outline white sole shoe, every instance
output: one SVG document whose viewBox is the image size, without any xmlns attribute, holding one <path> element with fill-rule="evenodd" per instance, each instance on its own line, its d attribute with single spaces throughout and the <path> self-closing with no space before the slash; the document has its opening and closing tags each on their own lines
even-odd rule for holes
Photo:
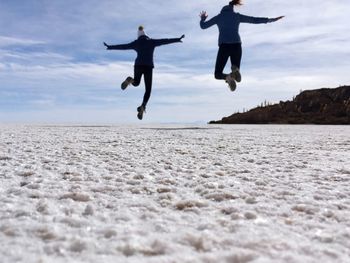
<svg viewBox="0 0 350 263">
<path fill-rule="evenodd" d="M 226 83 L 228 83 L 229 87 L 232 92 L 236 90 L 236 81 L 229 75 L 227 75 L 226 79 Z"/>
<path fill-rule="evenodd" d="M 233 79 L 235 79 L 235 81 L 240 82 L 241 82 L 242 79 L 241 74 L 238 67 L 237 67 L 233 65 L 231 68 L 232 72 L 231 74 L 230 74 Z"/>
</svg>

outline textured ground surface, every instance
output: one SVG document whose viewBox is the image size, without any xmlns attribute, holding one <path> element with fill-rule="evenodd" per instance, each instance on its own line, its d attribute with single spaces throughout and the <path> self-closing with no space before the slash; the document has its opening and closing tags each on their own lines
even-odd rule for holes
<svg viewBox="0 0 350 263">
<path fill-rule="evenodd" d="M 76 127 L 0 126 L 0 248 L 1 262 L 213 262 L 243 263 L 248 262 L 350 262 L 350 127 L 317 126 L 212 126 L 199 129 L 183 129 L 179 126 L 137 127 Z"/>
</svg>

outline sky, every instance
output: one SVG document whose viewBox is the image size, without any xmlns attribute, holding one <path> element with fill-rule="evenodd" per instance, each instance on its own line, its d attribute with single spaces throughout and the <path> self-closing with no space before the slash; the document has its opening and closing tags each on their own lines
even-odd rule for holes
<svg viewBox="0 0 350 263">
<path fill-rule="evenodd" d="M 205 123 L 211 120 L 217 120 L 236 112 L 250 109 L 265 101 L 273 103 L 291 99 L 302 90 L 328 87 L 332 88 L 350 84 L 350 22 L 348 16 L 350 12 L 350 0 L 315 1 L 247 0 L 235 10 L 242 14 L 259 17 L 274 17 L 285 15 L 284 19 L 274 23 L 257 25 L 241 24 L 240 31 L 243 44 L 243 55 L 241 68 L 242 80 L 236 91 L 232 93 L 225 82 L 216 80 L 213 75 L 217 50 L 218 31 L 216 27 L 205 30 L 199 28 L 199 12 L 205 9 L 210 18 L 218 13 L 230 1 L 194 0 L 83 0 L 0 0 L 0 123 L 53 123 L 102 124 L 141 123 L 136 117 L 136 108 L 142 103 L 144 84 L 122 91 L 119 86 L 126 77 L 133 74 L 133 67 L 136 51 L 106 51 L 102 42 L 110 44 L 128 43 L 136 39 L 138 25 L 144 25 L 146 34 L 153 38 L 171 38 L 186 35 L 184 42 L 157 48 L 155 52 L 155 64 L 152 95 L 142 123 Z"/>
</svg>

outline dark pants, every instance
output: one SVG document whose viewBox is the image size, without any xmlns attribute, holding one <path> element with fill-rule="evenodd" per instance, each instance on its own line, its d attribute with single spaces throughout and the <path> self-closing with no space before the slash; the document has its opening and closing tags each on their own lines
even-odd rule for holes
<svg viewBox="0 0 350 263">
<path fill-rule="evenodd" d="M 227 75 L 227 74 L 222 73 L 227 63 L 229 57 L 231 61 L 231 64 L 237 66 L 239 69 L 240 67 L 242 55 L 242 48 L 241 43 L 236 43 L 234 44 L 222 44 L 219 46 L 219 50 L 217 56 L 216 64 L 215 69 L 215 78 L 218 79 L 225 79 Z"/>
<path fill-rule="evenodd" d="M 142 106 L 146 107 L 151 95 L 152 85 L 153 71 L 153 67 L 149 66 L 135 66 L 134 69 L 134 77 L 133 86 L 139 86 L 139 83 L 140 85 L 142 75 L 144 75 L 145 88 L 145 92 L 142 104 Z"/>
</svg>

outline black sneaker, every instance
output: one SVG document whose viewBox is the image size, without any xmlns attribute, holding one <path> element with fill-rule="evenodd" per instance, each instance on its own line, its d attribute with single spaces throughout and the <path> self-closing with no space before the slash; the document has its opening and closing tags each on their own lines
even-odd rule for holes
<svg viewBox="0 0 350 263">
<path fill-rule="evenodd" d="M 121 89 L 124 90 L 131 84 L 132 84 L 133 80 L 133 78 L 129 76 L 130 77 L 127 77 L 125 81 L 121 84 Z"/>
<path fill-rule="evenodd" d="M 142 105 L 137 108 L 138 113 L 137 116 L 139 120 L 142 120 L 143 119 L 143 115 L 146 111 L 146 108 Z"/>
</svg>

